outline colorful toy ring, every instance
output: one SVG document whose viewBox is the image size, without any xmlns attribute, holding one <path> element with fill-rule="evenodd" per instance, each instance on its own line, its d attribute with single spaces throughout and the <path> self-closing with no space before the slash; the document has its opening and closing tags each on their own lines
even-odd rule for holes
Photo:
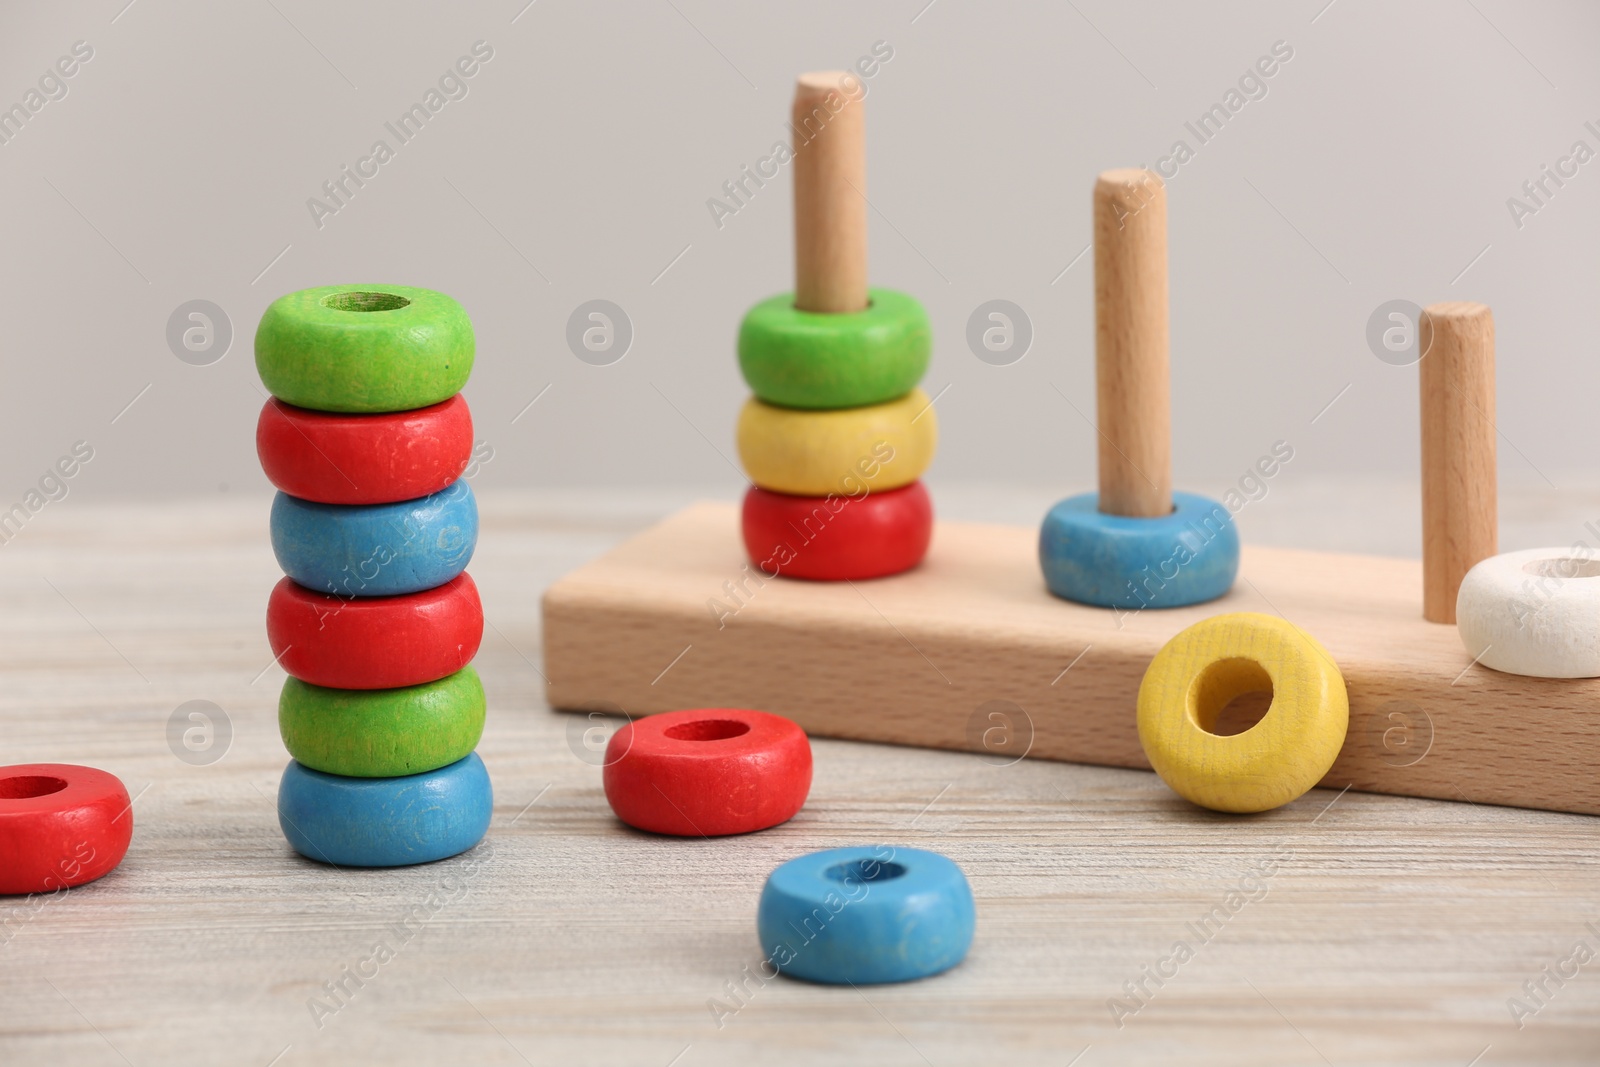
<svg viewBox="0 0 1600 1067">
<path fill-rule="evenodd" d="M 712 708 L 659 713 L 631 722 L 614 733 L 608 745 L 602 778 L 608 802 L 621 820 L 639 829 L 678 836 L 714 836 L 748 833 L 783 823 L 798 813 L 808 794 L 813 773 L 810 744 L 801 727 L 781 716 L 753 710 Z"/>
<path fill-rule="evenodd" d="M 93 881 L 113 870 L 124 858 L 131 839 L 133 823 L 130 796 L 120 780 L 108 772 L 84 766 L 60 764 L 27 764 L 0 767 L 0 894 L 45 893 Z"/>
<path fill-rule="evenodd" d="M 433 682 L 397 689 L 357 690 L 326 688 L 286 677 L 279 699 L 280 734 L 291 756 L 304 766 L 331 774 L 353 777 L 395 777 L 427 772 L 460 760 L 473 751 L 483 732 L 487 699 L 476 671 L 470 666 Z"/>
<path fill-rule="evenodd" d="M 256 433 L 257 453 L 267 477 L 275 487 L 292 496 L 325 504 L 348 505 L 380 504 L 419 498 L 442 490 L 460 477 L 471 461 L 473 432 L 471 415 L 464 397 L 458 394 L 438 404 L 414 410 L 380 414 L 343 414 L 313 411 L 270 398 L 261 410 Z"/>
<path fill-rule="evenodd" d="M 292 405 L 321 411 L 371 413 L 406 411 L 439 403 L 458 393 L 469 376 L 475 356 L 474 334 L 466 312 L 453 298 L 430 290 L 403 286 L 328 286 L 297 291 L 276 299 L 262 315 L 254 341 L 258 373 L 271 394 Z"/>
<path fill-rule="evenodd" d="M 761 949 L 772 966 L 785 975 L 820 983 L 856 985 L 905 981 L 935 975 L 963 961 L 974 935 L 975 909 L 970 887 L 960 868 L 948 858 L 928 851 L 880 846 L 835 849 L 808 854 L 781 865 L 770 874 L 761 893 L 757 922 Z"/>
<path fill-rule="evenodd" d="M 907 294 L 885 289 L 870 289 L 868 308 L 855 313 L 817 313 L 796 309 L 792 292 L 781 294 L 759 303 L 746 314 L 739 331 L 738 350 L 741 371 L 756 396 L 768 403 L 802 409 L 833 409 L 878 404 L 906 394 L 918 384 L 927 368 L 932 348 L 931 326 L 922 305 Z"/>
<path fill-rule="evenodd" d="M 1326 649 L 1308 634 L 1279 617 L 1256 613 L 1214 615 L 1181 631 L 1155 655 L 1143 678 L 1137 700 L 1137 727 L 1142 747 L 1153 768 L 1176 793 L 1201 806 L 1228 812 L 1257 812 L 1276 808 L 1304 794 L 1327 774 L 1341 750 L 1348 727 L 1348 696 L 1341 673 Z M 1261 720 L 1241 733 L 1224 736 L 1212 732 L 1221 711 L 1237 696 L 1270 691 L 1271 703 Z"/>
</svg>

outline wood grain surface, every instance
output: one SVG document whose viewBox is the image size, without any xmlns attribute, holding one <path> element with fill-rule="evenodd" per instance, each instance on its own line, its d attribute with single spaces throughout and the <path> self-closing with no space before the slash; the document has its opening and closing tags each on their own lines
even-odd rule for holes
<svg viewBox="0 0 1600 1067">
<path fill-rule="evenodd" d="M 598 767 L 580 757 L 589 720 L 548 710 L 540 664 L 539 595 L 554 580 L 658 517 L 619 505 L 574 506 L 482 493 L 483 536 L 472 566 L 491 622 L 478 661 L 491 707 L 481 751 L 496 784 L 495 822 L 473 861 L 393 871 L 346 871 L 315 865 L 292 854 L 275 823 L 274 790 L 285 761 L 273 710 L 283 674 L 270 665 L 262 612 L 277 571 L 266 542 L 267 499 L 106 509 L 69 498 L 0 549 L 0 763 L 63 759 L 116 772 L 136 796 L 134 842 L 120 870 L 60 897 L 0 900 L 0 1065 L 581 1064 L 693 1067 L 708 1064 L 1340 1065 L 1592 1064 L 1600 1044 L 1600 959 L 1558 987 L 1548 979 L 1582 940 L 1600 950 L 1596 822 L 1590 817 L 1322 790 L 1260 817 L 1223 816 L 1186 805 L 1145 772 L 818 739 L 812 799 L 794 822 L 757 836 L 707 841 L 656 838 L 624 829 L 606 809 Z M 882 842 L 939 850 L 964 865 L 978 901 L 978 938 L 965 964 L 929 982 L 857 990 L 743 978 L 760 963 L 753 918 L 762 878 L 778 862 L 814 848 Z M 232 727 L 224 756 L 208 766 L 183 763 L 168 746 L 168 719 L 190 700 L 214 701 Z M 307 1001 L 369 959 L 381 940 L 395 953 L 318 1027 Z M 1506 1006 L 1528 980 L 1547 983 L 1547 1002 L 1518 1029 Z M 1107 1004 L 1141 979 L 1154 995 L 1118 1028 Z M 1159 989 L 1144 976 L 1183 938 L 1195 951 Z M 749 991 L 719 1028 L 708 1001 L 736 1007 L 727 986 L 744 981 Z"/>
</svg>

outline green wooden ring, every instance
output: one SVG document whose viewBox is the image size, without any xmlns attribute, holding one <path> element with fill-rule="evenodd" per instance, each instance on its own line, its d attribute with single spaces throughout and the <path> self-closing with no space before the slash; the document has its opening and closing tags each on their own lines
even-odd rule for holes
<svg viewBox="0 0 1600 1067">
<path fill-rule="evenodd" d="M 279 725 L 284 744 L 295 761 L 316 770 L 349 777 L 395 777 L 428 772 L 455 762 L 473 751 L 483 731 L 487 701 L 477 672 L 470 666 L 437 681 L 414 686 L 375 690 L 347 690 L 316 686 L 291 677 L 286 679 L 279 700 Z"/>
<path fill-rule="evenodd" d="M 472 369 L 476 349 L 471 324 L 463 308 L 451 296 L 410 286 L 351 286 L 309 288 L 277 298 L 263 313 L 255 337 L 256 367 L 270 393 L 289 404 L 315 410 L 357 413 L 376 413 L 411 410 L 438 403 L 460 392 Z"/>
<path fill-rule="evenodd" d="M 792 293 L 781 294 L 757 304 L 746 314 L 739 331 L 738 352 L 742 374 L 758 398 L 771 404 L 804 409 L 834 409 L 878 404 L 904 395 L 917 385 L 926 371 L 932 347 L 931 327 L 926 312 L 915 298 L 889 289 L 870 289 L 867 309 L 852 313 L 815 313 L 794 308 Z"/>
</svg>

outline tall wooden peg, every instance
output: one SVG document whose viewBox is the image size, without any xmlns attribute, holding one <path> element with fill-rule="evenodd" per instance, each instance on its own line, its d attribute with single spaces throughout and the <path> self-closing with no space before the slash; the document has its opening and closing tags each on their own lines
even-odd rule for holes
<svg viewBox="0 0 1600 1067">
<path fill-rule="evenodd" d="M 1419 323 L 1423 540 L 1424 617 L 1431 622 L 1455 624 L 1457 592 L 1466 573 L 1474 564 L 1497 553 L 1497 496 L 1493 317 L 1488 306 L 1469 302 L 1443 302 L 1424 308 Z"/>
<path fill-rule="evenodd" d="M 796 269 L 795 307 L 809 312 L 859 312 L 868 306 L 864 99 L 848 96 L 840 86 L 852 84 L 851 76 L 841 70 L 802 74 L 797 81 L 792 112 L 795 141 L 794 174 L 794 206 Z"/>
<path fill-rule="evenodd" d="M 1097 413 L 1099 434 L 1099 511 L 1129 517 L 1159 517 L 1172 513 L 1166 204 L 1164 184 L 1154 172 L 1138 169 L 1119 169 L 1100 173 L 1093 194 L 1095 272 Z"/>
</svg>

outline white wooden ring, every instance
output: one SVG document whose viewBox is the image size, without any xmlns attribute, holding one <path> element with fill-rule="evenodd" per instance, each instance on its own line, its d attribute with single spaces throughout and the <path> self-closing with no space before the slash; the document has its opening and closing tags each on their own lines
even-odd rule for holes
<svg viewBox="0 0 1600 1067">
<path fill-rule="evenodd" d="M 1557 547 L 1525 550 L 1497 555 L 1477 563 L 1464 577 L 1457 596 L 1457 627 L 1468 653 L 1484 666 L 1522 676 L 1550 678 L 1600 678 L 1600 562 L 1588 550 Z"/>
</svg>

